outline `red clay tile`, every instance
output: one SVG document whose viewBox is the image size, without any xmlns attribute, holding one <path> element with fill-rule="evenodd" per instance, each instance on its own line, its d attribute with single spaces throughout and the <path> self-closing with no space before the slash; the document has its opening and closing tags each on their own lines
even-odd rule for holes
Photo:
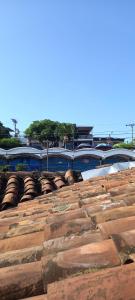
<svg viewBox="0 0 135 300">
<path fill-rule="evenodd" d="M 45 224 L 45 220 L 43 219 L 42 221 L 38 220 L 40 221 L 35 222 L 28 220 L 22 221 L 22 224 L 21 221 L 19 225 L 18 223 L 12 225 L 6 233 L 2 233 L 0 236 L 0 240 L 2 239 L 9 238 L 17 236 L 25 235 L 30 234 L 35 232 L 44 231 Z"/>
<path fill-rule="evenodd" d="M 14 266 L 20 264 L 24 264 L 39 261 L 41 258 L 43 250 L 43 247 L 41 246 L 36 246 L 38 247 L 27 248 L 23 248 L 25 249 L 11 251 L 3 253 L 0 254 L 0 268 L 6 268 L 4 267 Z"/>
<path fill-rule="evenodd" d="M 112 240 L 107 240 L 99 243 L 95 243 L 89 244 L 73 249 L 64 251 L 65 252 L 60 252 L 55 255 L 50 256 L 46 257 L 46 256 L 42 257 L 43 266 L 44 280 L 44 286 L 46 291 L 47 284 L 67 277 L 70 275 L 80 273 L 78 272 L 83 272 L 87 270 L 90 272 L 94 269 L 98 269 L 120 265 L 120 260 L 116 249 Z"/>
<path fill-rule="evenodd" d="M 126 263 L 126 262 L 129 258 L 129 254 L 134 253 L 135 253 L 135 230 L 131 230 L 131 231 L 124 232 L 116 234 L 112 234 L 111 237 L 113 240 L 118 251 L 121 258 L 122 263 Z"/>
<path fill-rule="evenodd" d="M 54 188 L 50 180 L 46 179 L 42 177 L 40 179 L 42 193 L 46 194 L 51 192 L 55 189 Z"/>
<path fill-rule="evenodd" d="M 40 231 L 38 232 L 33 233 L 14 237 L 1 240 L 0 241 L 0 253 L 3 253 L 7 251 L 17 250 L 21 249 L 28 248 L 36 246 L 41 246 L 44 240 L 44 231 Z"/>
<path fill-rule="evenodd" d="M 94 205 L 99 204 L 105 201 L 109 203 L 111 202 L 110 194 L 106 193 L 108 194 L 103 194 L 93 197 L 94 196 L 82 199 L 79 200 L 79 203 L 80 207 L 84 205 L 89 205 L 87 204 L 92 205 L 92 204 Z"/>
<path fill-rule="evenodd" d="M 68 236 L 75 233 L 83 233 L 83 232 L 91 229 L 92 231 L 95 227 L 95 223 L 94 225 L 88 218 L 82 218 L 78 219 L 72 220 L 65 221 L 67 220 L 54 222 L 50 224 L 46 224 L 44 231 L 45 240 L 53 239 L 59 237 L 64 236 Z"/>
<path fill-rule="evenodd" d="M 116 196 L 117 195 L 124 194 L 126 191 L 126 193 L 135 192 L 135 184 L 130 184 L 122 186 L 116 188 L 108 189 L 108 193 L 109 192 L 111 196 Z"/>
<path fill-rule="evenodd" d="M 128 179 L 123 180 L 119 179 L 121 180 L 106 180 L 104 184 L 102 184 L 106 189 L 107 192 L 108 190 L 113 188 L 116 187 L 125 186 L 129 184 L 129 183 Z"/>
<path fill-rule="evenodd" d="M 47 295 L 43 294 L 45 295 L 41 295 L 28 298 L 22 299 L 20 300 L 47 300 Z"/>
<path fill-rule="evenodd" d="M 103 279 L 104 287 L 104 292 L 100 292 L 104 298 L 101 300 L 110 298 L 116 288 L 119 298 L 125 300 L 119 293 L 117 283 L 114 279 L 113 270 L 118 270 L 117 264 L 129 264 L 135 260 L 134 246 L 135 242 L 135 210 L 135 170 L 129 170 L 106 176 L 64 187 L 52 193 L 36 197 L 32 202 L 27 200 L 33 198 L 36 191 L 39 195 L 41 192 L 40 180 L 34 175 L 29 174 L 24 180 L 20 175 L 14 176 L 8 175 L 7 184 L 4 195 L 12 194 L 22 196 L 26 202 L 19 203 L 18 207 L 0 213 L 0 260 L 1 272 L 4 269 L 9 269 L 8 265 L 13 266 L 17 275 L 17 264 L 21 264 L 20 267 L 25 265 L 31 265 L 34 259 L 35 264 L 40 259 L 42 259 L 42 268 L 45 292 L 47 288 L 47 282 L 59 280 L 68 276 L 73 276 L 85 273 L 90 272 L 91 280 L 90 282 L 94 282 L 94 291 L 92 283 L 83 289 L 80 281 L 80 294 L 73 290 L 74 284 L 65 291 L 57 281 L 59 289 L 55 294 L 56 299 L 61 299 L 61 293 L 71 300 L 77 297 L 81 300 L 87 299 L 98 300 L 97 295 L 100 295 L 99 291 L 102 287 L 101 281 L 102 275 L 100 268 L 107 268 L 111 266 L 109 276 L 106 280 L 108 285 Z M 44 178 L 42 185 L 42 193 L 46 193 L 51 181 Z M 53 290 L 51 294 L 41 295 L 48 299 L 48 295 L 54 295 Z M 15 279 L 15 291 L 19 277 Z M 128 271 L 127 276 L 123 277 L 127 283 Z M 113 292 L 108 293 L 108 288 L 113 290 Z M 23 181 L 25 194 L 23 195 Z M 107 274 L 105 269 L 102 274 Z M 108 282 L 112 275 L 111 283 Z M 59 185 L 62 178 L 59 178 Z M 10 269 L 12 274 L 14 269 Z M 75 278 L 70 278 L 67 280 L 72 280 Z M 130 295 L 130 291 L 128 293 L 124 295 Z M 30 296 L 25 294 L 25 298 Z M 17 196 L 17 203 L 19 199 Z M 121 268 L 127 267 L 125 265 Z M 44 249 L 42 253 L 43 245 Z M 94 272 L 98 269 L 98 272 Z"/>
<path fill-rule="evenodd" d="M 101 242 L 103 239 L 103 238 L 100 232 L 96 231 L 87 231 L 79 235 L 77 235 L 73 234 L 67 237 L 62 236 L 62 237 L 57 238 L 45 241 L 43 244 L 44 250 L 44 255 L 46 255 L 53 254 L 58 252 L 67 250 L 78 247 L 88 244 L 97 242 Z"/>
<path fill-rule="evenodd" d="M 98 224 L 98 227 L 103 235 L 103 237 L 107 239 L 108 238 L 113 234 L 115 234 L 130 230 L 135 229 L 135 216 L 132 216 L 132 217 L 117 219 L 119 220 L 109 221 L 104 223 Z"/>
<path fill-rule="evenodd" d="M 113 206 L 111 210 L 106 210 L 99 213 L 92 214 L 90 215 L 93 220 L 94 217 L 94 221 L 97 223 L 108 222 L 106 221 L 116 220 L 122 218 L 130 217 L 131 216 L 135 216 L 135 206 L 130 206 L 126 207 L 127 206 L 123 207 L 119 207 L 113 208 Z"/>
<path fill-rule="evenodd" d="M 122 207 L 126 206 L 125 202 L 121 200 L 122 201 L 117 202 L 105 201 L 101 203 L 103 204 L 96 204 L 92 206 L 93 205 L 89 205 L 85 206 L 85 208 L 87 212 L 88 216 L 90 216 L 94 214 L 94 212 L 96 217 L 99 214 L 95 214 L 101 212 L 101 215 L 103 212 L 103 215 L 105 211 L 111 210 L 115 208 Z"/>
<path fill-rule="evenodd" d="M 55 185 L 57 189 L 61 188 L 65 186 L 65 184 L 61 176 L 58 176 L 53 179 L 55 180 L 53 180 Z"/>
<path fill-rule="evenodd" d="M 75 178 L 72 170 L 68 170 L 65 174 L 65 180 L 69 183 L 67 184 L 71 185 L 75 183 Z"/>
<path fill-rule="evenodd" d="M 135 290 L 135 263 L 129 264 L 121 267 L 117 267 L 110 269 L 88 274 L 83 275 L 72 278 L 70 278 L 53 283 L 48 286 L 47 292 L 47 296 L 48 300 L 76 300 L 74 299 L 83 300 L 124 300 L 134 300 Z"/>
<path fill-rule="evenodd" d="M 87 215 L 85 209 L 79 208 L 75 210 L 70 212 L 60 213 L 56 215 L 49 216 L 46 220 L 47 223 L 50 224 L 55 222 L 59 222 L 66 221 L 79 218 L 83 218 L 87 217 Z"/>
<path fill-rule="evenodd" d="M 35 263 L 23 264 L 21 265 L 8 267 L 0 269 L 0 299 L 3 300 L 16 300 L 27 297 L 34 296 L 41 294 L 43 294 L 44 290 L 43 291 L 42 272 L 41 263 L 39 262 L 33 262 Z"/>
<path fill-rule="evenodd" d="M 78 201 L 77 203 L 75 202 L 73 203 L 57 203 L 53 205 L 54 206 L 49 209 L 49 212 L 54 213 L 60 213 L 69 211 L 78 209 L 79 207 Z"/>
</svg>

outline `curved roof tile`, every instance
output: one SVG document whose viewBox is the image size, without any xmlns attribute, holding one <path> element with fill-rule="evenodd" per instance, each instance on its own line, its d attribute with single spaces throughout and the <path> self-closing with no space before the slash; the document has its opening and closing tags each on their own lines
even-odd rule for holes
<svg viewBox="0 0 135 300">
<path fill-rule="evenodd" d="M 36 197 L 30 201 L 19 203 L 17 207 L 8 210 L 0 212 L 0 300 L 36 299 L 57 300 L 75 299 L 82 300 L 100 300 L 104 299 L 119 300 L 129 300 L 134 299 L 135 291 L 135 287 L 134 283 L 135 277 L 135 168 L 129 170 L 121 171 L 116 174 L 112 174 L 81 182 L 59 189 L 54 192 Z M 27 185 L 31 179 L 29 176 L 29 180 L 24 180 Z M 10 177 L 6 184 L 10 185 Z"/>
</svg>

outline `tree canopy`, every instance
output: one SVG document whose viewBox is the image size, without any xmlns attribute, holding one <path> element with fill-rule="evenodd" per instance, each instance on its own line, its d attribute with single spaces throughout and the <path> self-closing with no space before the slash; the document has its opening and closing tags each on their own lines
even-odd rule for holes
<svg viewBox="0 0 135 300">
<path fill-rule="evenodd" d="M 130 142 L 132 143 L 126 143 L 122 142 L 124 143 L 119 143 L 114 145 L 113 147 L 114 149 L 119 148 L 130 149 L 134 149 L 135 147 L 135 143 Z"/>
<path fill-rule="evenodd" d="M 0 139 L 5 138 L 10 138 L 11 137 L 10 132 L 13 131 L 9 128 L 4 126 L 2 122 L 0 120 Z"/>
<path fill-rule="evenodd" d="M 1 138 L 0 141 L 0 148 L 7 149 L 9 149 L 22 146 L 22 145 L 19 139 L 18 139 L 14 137 L 9 137 L 11 138 Z"/>
<path fill-rule="evenodd" d="M 52 141 L 63 141 L 65 136 L 67 139 L 71 139 L 72 135 L 73 136 L 75 129 L 75 125 L 70 123 L 62 123 L 55 121 L 50 120 L 48 119 L 44 119 L 46 120 L 37 121 L 33 121 L 30 125 L 25 131 L 25 134 L 27 137 L 35 139 L 41 142 L 43 142 L 47 140 Z"/>
</svg>

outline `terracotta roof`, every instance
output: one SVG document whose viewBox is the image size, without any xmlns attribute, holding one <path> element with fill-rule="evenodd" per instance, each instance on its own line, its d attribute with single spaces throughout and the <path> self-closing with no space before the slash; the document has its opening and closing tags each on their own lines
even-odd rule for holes
<svg viewBox="0 0 135 300">
<path fill-rule="evenodd" d="M 37 196 L 42 195 L 44 195 L 54 191 L 60 189 L 65 186 L 73 184 L 74 182 L 78 180 L 78 178 L 77 174 L 74 174 L 72 170 L 68 170 L 63 176 L 58 174 L 59 175 L 51 173 L 51 178 L 47 178 L 42 172 L 40 177 L 39 174 L 35 172 L 35 175 L 31 174 L 33 173 L 22 172 L 22 174 L 16 173 L 10 174 L 2 174 L 0 178 L 0 210 L 4 210 L 15 206 L 19 204 L 18 203 L 27 201 L 32 200 Z"/>
<path fill-rule="evenodd" d="M 20 179 L 19 175 L 15 176 L 10 176 L 7 181 L 1 181 L 2 203 L 7 204 L 7 199 L 10 199 L 10 204 L 17 202 L 18 206 L 0 212 L 0 300 L 34 299 L 39 300 L 73 300 L 77 298 L 80 300 L 102 300 L 106 299 L 115 300 L 131 300 L 135 299 L 135 284 L 134 286 L 135 275 L 135 169 L 133 169 L 73 184 L 73 179 L 71 174 L 63 180 L 58 175 L 54 181 L 58 189 L 54 190 L 54 183 L 43 177 L 39 178 L 40 190 L 34 178 L 30 176 Z M 65 185 L 67 181 L 72 185 Z M 42 195 L 38 195 L 41 188 Z M 30 196 L 31 201 L 25 196 Z M 6 195 L 14 195 L 11 198 Z M 23 190 L 22 187 L 21 182 L 23 182 Z"/>
</svg>

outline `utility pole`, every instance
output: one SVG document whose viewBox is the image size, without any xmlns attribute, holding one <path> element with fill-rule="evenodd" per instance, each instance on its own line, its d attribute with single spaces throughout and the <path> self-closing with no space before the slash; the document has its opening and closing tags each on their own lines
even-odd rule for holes
<svg viewBox="0 0 135 300">
<path fill-rule="evenodd" d="M 113 132 L 112 130 L 109 134 L 108 138 L 108 142 L 113 145 L 113 143 L 111 139 L 112 137 Z"/>
<path fill-rule="evenodd" d="M 49 159 L 48 161 L 48 156 L 49 152 L 48 154 L 49 150 L 49 142 L 47 138 L 47 173 L 48 171 L 48 165 Z"/>
<path fill-rule="evenodd" d="M 132 142 L 133 144 L 134 136 L 134 129 L 135 123 L 129 123 L 131 124 L 126 124 L 126 127 L 129 127 L 127 126 L 131 127 L 132 135 Z"/>
<path fill-rule="evenodd" d="M 14 125 L 14 136 L 17 137 L 17 135 L 18 131 L 16 127 L 17 121 L 16 119 L 11 119 Z"/>
</svg>

